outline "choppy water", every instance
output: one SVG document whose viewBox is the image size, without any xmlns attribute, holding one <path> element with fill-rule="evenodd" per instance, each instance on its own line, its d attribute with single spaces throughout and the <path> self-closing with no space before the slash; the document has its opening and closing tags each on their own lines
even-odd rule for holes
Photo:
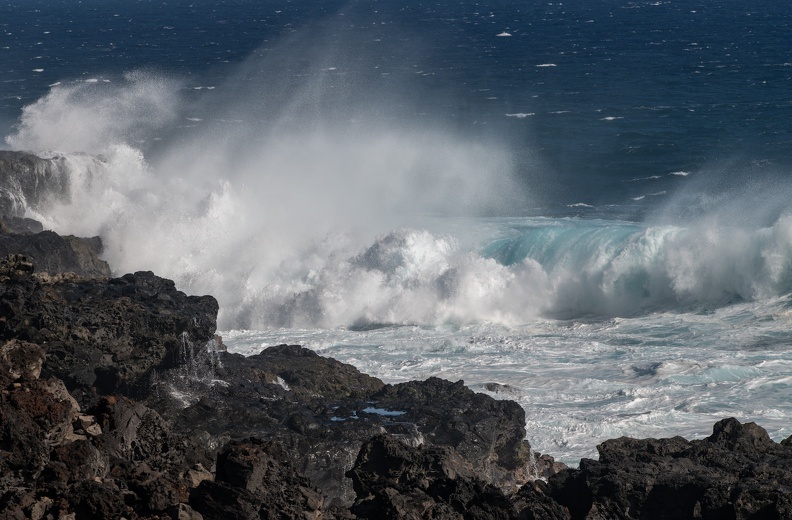
<svg viewBox="0 0 792 520">
<path fill-rule="evenodd" d="M 789 176 L 792 110 L 792 5 L 767 1 L 609 1 L 452 3 L 188 1 L 72 2 L 0 1 L 0 123 L 7 147 L 62 158 L 71 195 L 25 211 L 58 232 L 103 236 L 106 257 L 118 273 L 147 268 L 173 279 L 184 292 L 214 294 L 221 303 L 220 325 L 230 349 L 250 354 L 272 343 L 301 343 L 391 382 L 439 375 L 524 404 L 533 446 L 573 464 L 603 439 L 618 436 L 707 435 L 713 421 L 726 416 L 758 421 L 777 439 L 790 435 L 789 297 L 792 284 L 792 184 Z"/>
</svg>

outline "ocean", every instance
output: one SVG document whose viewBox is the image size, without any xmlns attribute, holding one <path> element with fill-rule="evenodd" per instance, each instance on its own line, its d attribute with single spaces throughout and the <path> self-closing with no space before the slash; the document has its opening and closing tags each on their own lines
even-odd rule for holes
<svg viewBox="0 0 792 520">
<path fill-rule="evenodd" d="M 145 269 L 172 279 L 187 294 L 213 294 L 220 302 L 219 328 L 229 351 L 250 354 L 279 343 L 301 344 L 391 383 L 437 376 L 464 382 L 474 390 L 519 402 L 526 410 L 527 438 L 536 450 L 575 466 L 581 457 L 596 457 L 596 443 L 615 437 L 707 436 L 715 421 L 728 416 L 761 424 L 776 441 L 792 435 L 792 106 L 792 4 L 765 0 L 512 2 L 168 0 L 1 0 L 0 5 L 0 123 L 5 147 L 57 158 L 70 193 L 25 211 L 59 233 L 103 237 L 106 258 L 116 274 Z"/>
</svg>

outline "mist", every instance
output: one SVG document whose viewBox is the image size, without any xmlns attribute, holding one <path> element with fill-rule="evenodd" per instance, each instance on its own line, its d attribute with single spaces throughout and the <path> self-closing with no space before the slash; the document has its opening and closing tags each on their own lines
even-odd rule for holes
<svg viewBox="0 0 792 520">
<path fill-rule="evenodd" d="M 411 73 L 382 75 L 376 67 L 377 57 L 343 45 L 319 32 L 292 35 L 281 43 L 255 51 L 219 84 L 197 84 L 159 72 L 143 71 L 76 81 L 63 80 L 36 102 L 26 107 L 6 142 L 11 148 L 67 158 L 71 196 L 46 208 L 29 208 L 28 213 L 56 232 L 103 237 L 105 255 L 115 274 L 147 269 L 174 280 L 186 293 L 215 295 L 221 303 L 220 326 L 236 328 L 303 325 L 334 326 L 348 324 L 366 314 L 366 296 L 381 292 L 387 281 L 373 282 L 358 297 L 364 307 L 350 312 L 308 311 L 307 297 L 319 275 L 347 270 L 364 250 L 389 233 L 423 217 L 505 215 L 528 204 L 529 197 L 517 177 L 513 151 L 495 133 L 466 131 L 425 111 L 435 103 L 449 103 L 410 83 Z M 388 302 L 384 299 L 372 320 L 386 319 Z M 429 251 L 434 243 L 453 244 L 447 237 L 426 238 Z M 428 319 L 421 312 L 408 319 Z M 341 299 L 345 290 L 328 296 Z M 403 236 L 421 236 L 405 229 Z"/>
</svg>

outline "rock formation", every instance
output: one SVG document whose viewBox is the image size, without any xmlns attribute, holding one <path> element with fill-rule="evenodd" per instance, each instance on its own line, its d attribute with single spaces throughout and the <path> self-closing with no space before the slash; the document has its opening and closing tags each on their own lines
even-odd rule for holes
<svg viewBox="0 0 792 520">
<path fill-rule="evenodd" d="M 564 468 L 548 456 L 533 454 L 526 439 L 524 411 L 518 404 L 475 393 L 463 384 L 434 378 L 391 385 L 297 345 L 273 346 L 249 358 L 226 352 L 215 332 L 218 304 L 212 296 L 186 296 L 171 282 L 144 271 L 113 278 L 102 259 L 100 239 L 61 237 L 24 217 L 19 208 L 41 203 L 51 196 L 68 196 L 68 185 L 56 159 L 42 160 L 28 154 L 0 152 L 0 266 L 0 519 L 162 519 L 182 520 L 247 519 L 587 519 L 792 519 L 792 439 L 775 444 L 759 426 L 726 418 L 715 425 L 711 436 L 701 440 L 620 438 L 599 445 L 599 461 L 582 459 L 579 469 Z"/>
</svg>

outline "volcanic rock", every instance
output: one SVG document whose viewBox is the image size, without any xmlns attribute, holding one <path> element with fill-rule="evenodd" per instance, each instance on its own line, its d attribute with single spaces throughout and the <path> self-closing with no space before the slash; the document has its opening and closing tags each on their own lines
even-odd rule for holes
<svg viewBox="0 0 792 520">
<path fill-rule="evenodd" d="M 222 520 L 232 518 L 241 520 L 278 519 L 322 519 L 323 496 L 313 489 L 309 481 L 294 470 L 283 450 L 278 444 L 252 439 L 242 441 L 233 441 L 227 444 L 217 459 L 216 479 L 203 481 L 193 492 L 192 507 L 207 520 Z"/>
<path fill-rule="evenodd" d="M 565 470 L 550 478 L 551 496 L 560 504 L 568 508 L 573 519 L 704 518 L 792 518 L 792 447 L 785 443 L 778 444 L 772 441 L 764 430 L 753 423 L 742 424 L 734 419 L 725 419 L 715 424 L 712 435 L 706 439 L 689 441 L 680 437 L 642 440 L 623 438 L 606 441 L 598 447 L 599 461 L 582 459 L 579 470 Z"/>
<path fill-rule="evenodd" d="M 61 236 L 51 231 L 43 231 L 33 234 L 23 234 L 5 233 L 0 230 L 0 258 L 5 259 L 8 264 L 22 257 L 32 265 L 29 270 L 54 276 L 60 273 L 73 273 L 80 277 L 95 278 L 108 278 L 111 274 L 108 264 L 100 258 L 103 247 L 100 237 L 82 238 L 71 236 Z"/>
<path fill-rule="evenodd" d="M 145 396 L 151 391 L 151 379 L 157 371 L 183 365 L 185 346 L 188 342 L 203 344 L 212 339 L 216 327 L 217 301 L 209 296 L 193 297 L 176 290 L 172 281 L 160 278 L 149 272 L 140 272 L 105 281 L 68 276 L 51 277 L 19 272 L 0 277 L 0 340 L 15 339 L 35 343 L 43 347 L 48 358 L 42 370 L 44 376 L 61 378 L 70 390 L 81 396 L 122 392 L 132 396 Z"/>
<path fill-rule="evenodd" d="M 351 510 L 360 519 L 456 519 L 460 518 L 479 519 L 517 519 L 517 511 L 501 490 L 478 479 L 471 464 L 450 447 L 409 447 L 396 439 L 386 436 L 377 436 L 362 446 L 353 468 L 348 474 L 354 482 L 354 488 L 358 498 Z"/>
<path fill-rule="evenodd" d="M 363 444 L 373 437 L 387 433 L 414 447 L 424 444 L 452 447 L 473 466 L 476 477 L 511 494 L 531 478 L 530 445 L 525 441 L 524 412 L 516 403 L 495 400 L 467 389 L 462 382 L 453 383 L 435 378 L 426 381 L 387 385 L 351 367 L 298 346 L 282 345 L 266 349 L 257 355 L 247 357 L 219 352 L 208 384 L 200 385 L 196 378 L 189 379 L 189 385 L 176 385 L 177 377 L 165 374 L 161 379 L 160 399 L 149 400 L 150 405 L 173 419 L 177 429 L 183 433 L 203 431 L 220 443 L 228 439 L 263 438 L 279 442 L 285 448 L 292 467 L 308 478 L 328 500 L 328 504 L 349 505 L 356 499 L 352 482 L 347 476 Z"/>
</svg>

